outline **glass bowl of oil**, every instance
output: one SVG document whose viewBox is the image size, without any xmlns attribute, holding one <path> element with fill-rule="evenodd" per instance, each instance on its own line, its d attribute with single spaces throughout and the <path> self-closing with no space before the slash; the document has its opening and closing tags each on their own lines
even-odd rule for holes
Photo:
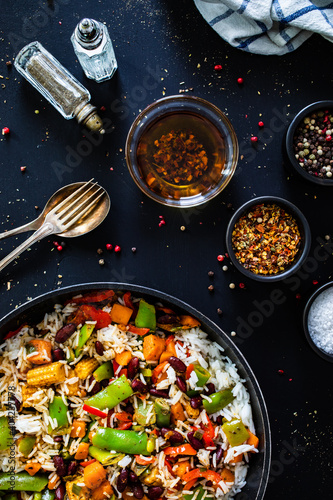
<svg viewBox="0 0 333 500">
<path fill-rule="evenodd" d="M 204 99 L 192 96 L 176 95 L 160 99 L 150 105 L 137 116 L 128 133 L 126 144 L 126 161 L 131 175 L 138 187 L 150 198 L 162 204 L 182 208 L 192 207 L 205 203 L 220 193 L 228 184 L 236 169 L 238 158 L 238 141 L 232 125 L 224 113 L 214 105 Z"/>
</svg>

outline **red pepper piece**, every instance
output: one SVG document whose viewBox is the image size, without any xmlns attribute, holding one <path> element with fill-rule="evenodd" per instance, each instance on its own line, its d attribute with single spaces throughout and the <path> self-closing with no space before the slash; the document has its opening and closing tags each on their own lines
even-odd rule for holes
<svg viewBox="0 0 333 500">
<path fill-rule="evenodd" d="M 92 303 L 96 303 L 101 302 L 105 300 L 112 299 L 116 293 L 112 290 L 106 290 L 104 291 L 99 291 L 93 292 L 89 294 L 86 294 L 81 297 L 74 298 L 69 300 L 65 302 L 65 305 L 69 303 L 82 304 Z"/>
<path fill-rule="evenodd" d="M 121 424 L 117 427 L 117 429 L 122 430 L 127 430 L 131 428 L 132 426 L 132 422 L 125 422 Z"/>
<path fill-rule="evenodd" d="M 85 461 L 80 463 L 80 466 L 85 467 L 97 461 L 95 460 L 97 459 L 91 459 L 93 460 Z"/>
<path fill-rule="evenodd" d="M 194 369 L 194 368 L 193 364 L 192 364 L 188 365 L 188 366 L 186 370 L 186 374 L 185 376 L 187 381 L 190 378 L 191 374 Z"/>
<path fill-rule="evenodd" d="M 149 328 L 144 328 L 136 327 L 133 325 L 129 325 L 128 332 L 138 335 L 142 336 L 147 334 L 150 330 Z"/>
<path fill-rule="evenodd" d="M 96 408 L 90 406 L 86 404 L 83 405 L 83 410 L 86 411 L 91 414 L 102 418 L 106 418 L 108 415 L 107 413 L 103 412 L 100 410 Z"/>
<path fill-rule="evenodd" d="M 28 325 L 26 324 L 26 322 L 25 324 L 21 325 L 19 328 L 14 331 L 12 331 L 8 332 L 8 333 L 4 338 L 4 340 L 7 340 L 13 337 L 20 332 L 23 327 Z"/>
<path fill-rule="evenodd" d="M 113 368 L 113 369 L 115 376 L 119 376 L 119 374 L 116 375 L 118 369 L 120 365 L 115 361 L 115 359 L 112 360 Z"/>
<path fill-rule="evenodd" d="M 86 318 L 93 321 L 97 321 L 95 329 L 96 328 L 97 330 L 106 327 L 111 324 L 111 319 L 109 313 L 100 309 L 96 309 L 96 308 L 90 305 L 82 305 L 80 308 L 81 310 L 84 314 Z"/>
</svg>

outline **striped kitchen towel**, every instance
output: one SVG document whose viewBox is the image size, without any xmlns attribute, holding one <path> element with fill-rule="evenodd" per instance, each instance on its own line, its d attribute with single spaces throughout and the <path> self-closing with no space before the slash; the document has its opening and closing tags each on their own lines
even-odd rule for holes
<svg viewBox="0 0 333 500">
<path fill-rule="evenodd" d="M 194 0 L 199 11 L 205 19 L 222 38 L 235 47 L 253 53 L 268 55 L 281 55 L 293 51 L 314 33 L 318 33 L 333 43 L 333 3 L 325 0 Z"/>
</svg>

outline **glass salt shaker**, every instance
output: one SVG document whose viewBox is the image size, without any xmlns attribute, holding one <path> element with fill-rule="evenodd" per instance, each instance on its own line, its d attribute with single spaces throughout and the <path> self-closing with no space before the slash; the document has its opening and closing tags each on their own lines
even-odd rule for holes
<svg viewBox="0 0 333 500">
<path fill-rule="evenodd" d="M 18 72 L 22 75 L 61 113 L 64 118 L 69 119 L 76 117 L 77 120 L 89 129 L 95 132 L 104 133 L 103 122 L 96 112 L 96 108 L 89 103 L 91 97 L 89 92 L 67 69 L 62 66 L 60 62 L 49 53 L 39 42 L 35 41 L 23 47 L 15 59 L 14 64 Z"/>
<path fill-rule="evenodd" d="M 93 19 L 85 18 L 78 23 L 72 35 L 71 39 L 75 53 L 87 77 L 94 80 L 99 83 L 111 78 L 117 69 L 117 63 L 112 43 L 107 29 L 105 25 Z"/>
</svg>

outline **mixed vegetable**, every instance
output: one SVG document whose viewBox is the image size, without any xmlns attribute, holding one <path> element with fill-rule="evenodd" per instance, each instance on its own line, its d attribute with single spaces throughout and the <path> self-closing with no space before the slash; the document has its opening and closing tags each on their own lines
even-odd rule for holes
<svg viewBox="0 0 333 500">
<path fill-rule="evenodd" d="M 101 500 L 117 498 L 155 500 L 171 498 L 194 500 L 224 495 L 234 483 L 237 464 L 248 460 L 247 452 L 257 452 L 258 439 L 238 416 L 229 411 L 227 419 L 221 415 L 221 410 L 228 408 L 234 401 L 233 387 L 217 390 L 211 380 L 210 371 L 198 362 L 187 362 L 191 357 L 190 349 L 183 345 L 181 331 L 201 326 L 200 322 L 188 315 L 179 315 L 173 310 L 133 299 L 130 292 L 118 294 L 111 290 L 75 297 L 67 303 L 73 309 L 53 338 L 48 330 L 35 328 L 36 337 L 25 344 L 25 356 L 30 368 L 26 372 L 19 409 L 20 414 L 27 415 L 35 412 L 39 393 L 53 388 L 53 395 L 48 402 L 48 434 L 53 441 L 57 454 L 52 457 L 54 469 L 50 474 L 34 457 L 40 438 L 26 432 L 17 439 L 13 439 L 8 416 L 0 416 L 0 454 L 10 449 L 14 442 L 25 470 L 11 475 L 7 472 L 0 473 L 0 492 L 6 492 L 5 500 L 20 500 L 20 491 L 31 492 L 32 500 L 62 500 L 66 495 L 69 500 Z M 108 349 L 97 331 L 116 328 L 135 342 L 135 349 L 130 343 L 122 345 L 122 349 Z M 21 328 L 7 335 L 8 340 L 20 334 Z M 73 405 L 72 399 L 79 398 L 81 405 Z"/>
</svg>

